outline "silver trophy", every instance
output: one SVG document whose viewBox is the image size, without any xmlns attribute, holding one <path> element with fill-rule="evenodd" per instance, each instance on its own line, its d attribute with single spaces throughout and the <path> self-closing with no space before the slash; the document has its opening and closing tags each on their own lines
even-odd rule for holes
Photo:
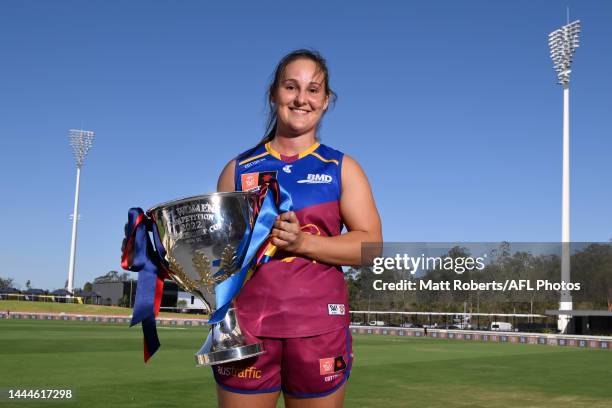
<svg viewBox="0 0 612 408">
<path fill-rule="evenodd" d="M 240 255 L 237 251 L 246 236 L 252 231 L 254 224 L 253 210 L 257 194 L 246 192 L 231 192 L 229 193 L 215 193 L 185 198 L 161 204 L 149 209 L 148 214 L 156 224 L 161 242 L 166 252 L 165 259 L 168 263 L 171 277 L 181 288 L 202 300 L 206 306 L 210 315 L 216 309 L 214 291 L 215 286 L 224 281 L 240 270 Z M 263 342 L 248 343 L 242 333 L 236 317 L 235 309 L 231 307 L 223 320 L 211 326 L 207 339 L 195 356 L 198 366 L 219 364 L 244 359 L 265 353 Z"/>
</svg>

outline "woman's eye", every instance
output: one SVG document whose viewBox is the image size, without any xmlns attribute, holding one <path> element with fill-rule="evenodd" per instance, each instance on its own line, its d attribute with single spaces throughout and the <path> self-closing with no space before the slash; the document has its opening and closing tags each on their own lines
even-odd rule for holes
<svg viewBox="0 0 612 408">
<path fill-rule="evenodd" d="M 311 91 L 310 92 L 314 94 L 317 94 L 319 91 L 319 89 L 313 88 L 309 90 Z"/>
<path fill-rule="evenodd" d="M 292 90 L 296 88 L 292 85 L 287 85 L 285 88 L 288 90 Z"/>
</svg>

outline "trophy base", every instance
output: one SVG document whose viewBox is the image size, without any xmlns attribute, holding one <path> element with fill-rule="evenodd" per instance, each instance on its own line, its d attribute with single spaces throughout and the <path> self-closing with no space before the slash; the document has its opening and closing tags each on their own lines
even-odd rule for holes
<svg viewBox="0 0 612 408">
<path fill-rule="evenodd" d="M 266 352 L 262 343 L 255 343 L 237 347 L 211 352 L 206 350 L 208 341 L 207 341 L 200 351 L 195 355 L 197 367 L 226 363 L 244 359 L 260 355 Z"/>
</svg>

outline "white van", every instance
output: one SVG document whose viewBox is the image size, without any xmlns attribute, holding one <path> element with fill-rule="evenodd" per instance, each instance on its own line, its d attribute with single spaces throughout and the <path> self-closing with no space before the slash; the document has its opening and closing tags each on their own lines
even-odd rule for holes
<svg viewBox="0 0 612 408">
<path fill-rule="evenodd" d="M 372 326 L 384 326 L 385 324 L 385 322 L 383 321 L 376 321 L 372 320 L 374 321 L 369 321 L 369 325 Z"/>
<path fill-rule="evenodd" d="M 490 328 L 491 331 L 512 331 L 512 325 L 511 323 L 503 322 L 492 322 Z"/>
</svg>

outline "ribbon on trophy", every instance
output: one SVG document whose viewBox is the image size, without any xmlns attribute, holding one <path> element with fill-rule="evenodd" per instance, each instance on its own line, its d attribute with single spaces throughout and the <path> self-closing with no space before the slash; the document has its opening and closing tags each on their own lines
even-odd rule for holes
<svg viewBox="0 0 612 408">
<path fill-rule="evenodd" d="M 169 278 L 168 265 L 165 259 L 166 252 L 161 242 L 155 222 L 140 208 L 131 208 L 128 213 L 128 221 L 126 225 L 124 242 L 122 248 L 122 268 L 139 273 L 134 309 L 130 327 L 142 322 L 144 341 L 144 360 L 146 363 L 160 347 L 155 320 L 160 308 L 164 280 Z M 224 319 L 231 305 L 232 301 L 257 267 L 269 261 L 276 251 L 276 247 L 270 243 L 269 235 L 278 214 L 292 210 L 292 201 L 289 195 L 278 183 L 275 178 L 260 187 L 254 208 L 255 223 L 252 229 L 247 231 L 237 249 L 236 256 L 241 270 L 215 286 L 215 297 L 217 308 L 209 320 L 209 324 L 217 323 Z M 212 265 L 218 266 L 219 261 L 215 260 Z M 224 270 L 219 270 L 216 275 L 223 274 Z M 151 243 L 150 232 L 153 238 Z"/>
<path fill-rule="evenodd" d="M 260 265 L 269 261 L 277 248 L 270 243 L 269 234 L 278 215 L 283 212 L 291 211 L 293 206 L 291 198 L 275 179 L 272 179 L 260 188 L 254 210 L 255 224 L 249 237 L 245 236 L 248 241 L 248 245 L 240 245 L 237 252 L 241 270 L 215 286 L 215 299 L 217 308 L 209 320 L 208 324 L 214 324 L 223 320 L 229 309 L 233 300 L 256 268 Z M 241 247 L 246 249 L 240 251 Z"/>
<path fill-rule="evenodd" d="M 146 363 L 159 348 L 160 344 L 156 328 L 156 318 L 160 309 L 164 280 L 169 278 L 166 263 L 163 258 L 165 254 L 158 233 L 157 228 L 153 228 L 153 222 L 144 212 L 141 208 L 131 208 L 128 213 L 128 221 L 125 228 L 125 238 L 122 248 L 122 256 L 121 265 L 123 269 L 139 272 L 135 302 L 130 327 L 142 322 L 144 342 L 144 360 Z M 149 231 L 154 236 L 155 246 L 150 240 Z"/>
</svg>

